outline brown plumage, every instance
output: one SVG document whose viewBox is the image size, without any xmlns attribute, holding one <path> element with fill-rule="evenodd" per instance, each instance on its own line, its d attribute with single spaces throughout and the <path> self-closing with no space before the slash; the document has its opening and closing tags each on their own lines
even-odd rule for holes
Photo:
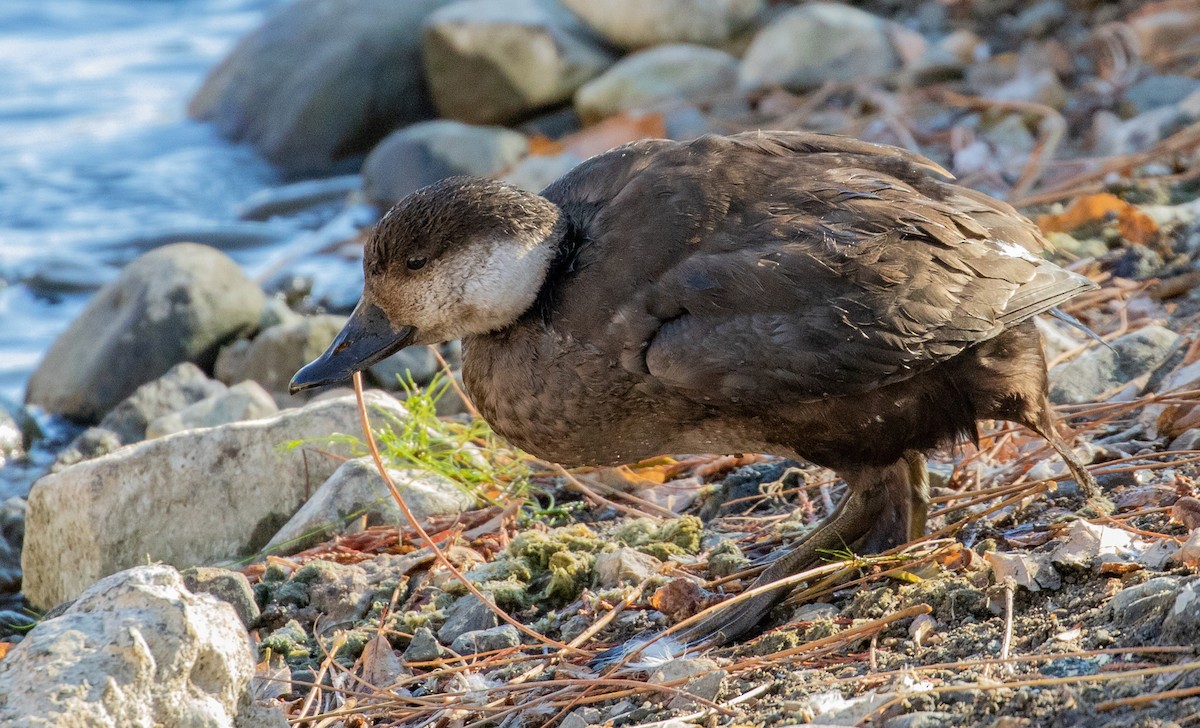
<svg viewBox="0 0 1200 728">
<path fill-rule="evenodd" d="M 946 174 L 927 159 L 902 150 L 834 136 L 769 131 L 680 142 L 655 140 L 633 143 L 588 160 L 535 196 L 492 181 L 460 178 L 433 185 L 400 202 L 379 225 L 366 251 L 364 299 L 328 354 L 296 374 L 296 389 L 331 382 L 405 345 L 463 336 L 465 386 L 493 429 L 537 456 L 570 465 L 622 463 L 668 452 L 760 452 L 799 458 L 833 469 L 849 483 L 848 495 L 824 525 L 760 576 L 759 585 L 799 571 L 830 547 L 877 551 L 903 542 L 923 531 L 927 487 L 922 452 L 974 432 L 978 419 L 1004 419 L 1030 427 L 1062 454 L 1089 496 L 1096 486 L 1056 432 L 1046 395 L 1046 367 L 1032 318 L 1094 285 L 1040 258 L 1043 240 L 1033 224 L 1002 202 L 938 179 Z M 780 589 L 714 616 L 688 635 L 694 640 L 728 641 L 752 629 L 788 589 Z"/>
</svg>

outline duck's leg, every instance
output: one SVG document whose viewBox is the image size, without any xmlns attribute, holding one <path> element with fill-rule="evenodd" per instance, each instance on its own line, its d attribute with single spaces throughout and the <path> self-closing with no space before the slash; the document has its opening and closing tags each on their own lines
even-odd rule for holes
<svg viewBox="0 0 1200 728">
<path fill-rule="evenodd" d="M 1019 423 L 1027 427 L 1047 441 L 1057 454 L 1061 456 L 1079 487 L 1085 499 L 1087 505 L 1101 514 L 1111 513 L 1114 507 L 1110 500 L 1105 496 L 1095 479 L 1086 469 L 1085 465 L 1081 462 L 1065 439 L 1059 434 L 1056 421 L 1047 397 L 1026 417 L 1020 418 Z"/>
<path fill-rule="evenodd" d="M 914 501 L 911 481 L 914 461 L 907 456 L 889 466 L 862 468 L 840 473 L 848 484 L 847 492 L 833 513 L 803 540 L 770 565 L 752 584 L 751 588 L 767 585 L 815 566 L 829 559 L 829 552 L 842 550 L 858 544 L 863 550 L 889 548 L 886 543 L 899 538 L 898 544 L 908 540 Z M 794 585 L 786 585 L 758 595 L 719 611 L 677 637 L 688 646 L 707 644 L 719 645 L 729 643 L 754 629 L 774 607 L 788 595 Z M 921 458 L 920 465 L 923 474 L 925 465 Z"/>
</svg>

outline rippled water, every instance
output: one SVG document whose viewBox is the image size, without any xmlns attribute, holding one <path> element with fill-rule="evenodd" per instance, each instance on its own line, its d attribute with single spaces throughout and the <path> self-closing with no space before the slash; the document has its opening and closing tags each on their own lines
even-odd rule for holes
<svg viewBox="0 0 1200 728">
<path fill-rule="evenodd" d="M 1 0 L 0 5 L 0 397 L 16 403 L 22 399 L 26 380 L 45 350 L 81 308 L 88 294 L 80 291 L 106 279 L 145 248 L 124 242 L 182 228 L 206 228 L 234 221 L 235 207 L 253 192 L 280 183 L 277 172 L 247 148 L 222 141 L 209 127 L 187 120 L 184 105 L 210 68 L 280 0 Z M 272 251 L 253 247 L 227 251 L 249 267 L 269 256 Z"/>
</svg>

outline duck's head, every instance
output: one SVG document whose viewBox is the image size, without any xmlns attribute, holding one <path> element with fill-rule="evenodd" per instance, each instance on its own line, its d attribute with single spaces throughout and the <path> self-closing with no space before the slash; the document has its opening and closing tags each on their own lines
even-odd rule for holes
<svg viewBox="0 0 1200 728">
<path fill-rule="evenodd" d="M 394 206 L 377 225 L 364 249 L 364 290 L 360 302 L 326 352 L 297 372 L 290 384 L 291 393 L 340 382 L 409 345 L 434 343 L 495 331 L 512 324 L 532 306 L 544 282 L 565 227 L 558 207 L 545 198 L 493 180 L 460 177 L 448 179 L 414 192 Z"/>
</svg>

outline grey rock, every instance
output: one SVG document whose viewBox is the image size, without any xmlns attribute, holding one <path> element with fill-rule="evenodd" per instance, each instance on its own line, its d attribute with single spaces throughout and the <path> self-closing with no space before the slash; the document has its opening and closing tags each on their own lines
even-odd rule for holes
<svg viewBox="0 0 1200 728">
<path fill-rule="evenodd" d="M 467 632 L 487 630 L 498 626 L 498 621 L 494 612 L 481 600 L 473 594 L 469 594 L 458 599 L 447 609 L 446 620 L 437 633 L 439 641 L 443 644 L 450 644 L 460 635 Z"/>
<path fill-rule="evenodd" d="M 303 449 L 285 450 L 280 446 L 291 441 L 324 438 L 335 432 L 357 432 L 361 424 L 353 396 L 315 403 L 265 419 L 179 433 L 170 437 L 142 442 L 41 478 L 33 487 L 29 500 L 23 561 L 25 595 L 35 605 L 45 608 L 74 597 L 98 578 L 152 559 L 183 567 L 243 557 L 256 552 L 301 505 L 317 483 L 327 478 L 339 464 L 335 459 Z M 368 405 L 403 419 L 407 413 L 393 397 L 368 391 Z M 350 454 L 346 446 L 330 445 L 321 447 L 343 456 Z"/>
<path fill-rule="evenodd" d="M 826 603 L 817 602 L 800 606 L 792 616 L 791 621 L 805 621 L 830 620 L 836 617 L 840 611 L 835 605 Z"/>
<path fill-rule="evenodd" d="M 368 370 L 370 377 L 377 385 L 390 390 L 402 390 L 401 382 L 412 381 L 418 385 L 428 384 L 440 370 L 440 364 L 431 349 L 426 346 L 410 346 L 371 366 Z"/>
<path fill-rule="evenodd" d="M 1050 398 L 1056 404 L 1076 404 L 1090 401 L 1105 392 L 1151 371 L 1168 358 L 1178 344 L 1179 335 L 1161 326 L 1148 326 L 1120 337 L 1111 343 L 1112 348 L 1097 347 L 1084 352 L 1072 360 L 1056 366 L 1050 373 Z"/>
<path fill-rule="evenodd" d="M 682 680 L 688 681 L 675 686 L 691 695 L 710 701 L 714 700 L 720 691 L 727 673 L 719 669 L 715 662 L 706 658 L 687 658 L 668 661 L 655 669 L 647 680 L 653 684 L 671 683 Z M 669 708 L 687 708 L 695 706 L 695 702 L 683 696 L 677 696 L 668 703 Z"/>
<path fill-rule="evenodd" d="M 1145 151 L 1163 139 L 1195 121 L 1199 117 L 1179 105 L 1154 108 L 1124 120 L 1108 111 L 1100 111 L 1093 118 L 1093 153 L 1106 156 L 1137 153 Z"/>
<path fill-rule="evenodd" d="M 590 707 L 584 707 L 575 709 L 565 717 L 560 725 L 560 728 L 588 728 L 603 723 L 603 715 L 598 709 Z"/>
<path fill-rule="evenodd" d="M 1131 104 L 1138 113 L 1161 107 L 1175 105 L 1182 99 L 1200 90 L 1200 80 L 1182 75 L 1162 75 L 1154 74 L 1139 80 L 1124 91 L 1124 99 Z"/>
<path fill-rule="evenodd" d="M 94 291 L 116 279 L 120 269 L 74 251 L 67 253 L 63 251 L 51 251 L 25 262 L 14 271 L 16 278 L 33 292 L 44 295 L 86 292 Z"/>
<path fill-rule="evenodd" d="M 276 326 L 296 323 L 305 317 L 291 309 L 282 295 L 277 294 L 268 299 L 261 314 L 259 325 L 259 330 L 264 331 Z M 238 341 L 246 341 L 244 338 Z"/>
<path fill-rule="evenodd" d="M 278 325 L 260 333 L 243 351 L 231 355 L 217 370 L 218 376 L 229 385 L 248 379 L 255 381 L 270 392 L 287 393 L 289 381 L 297 370 L 323 353 L 342 328 L 347 317 L 324 314 L 307 317 L 297 322 Z"/>
<path fill-rule="evenodd" d="M 496 126 L 475 126 L 452 120 L 436 120 L 413 125 L 392 133 L 373 149 L 364 162 L 362 172 L 366 196 L 377 205 L 387 207 L 419 188 L 449 177 L 459 175 L 487 176 L 509 167 L 524 155 L 529 147 L 528 139 L 521 133 Z"/>
<path fill-rule="evenodd" d="M 94 423 L 143 384 L 156 379 L 180 362 L 191 361 L 205 368 L 211 367 L 221 346 L 257 326 L 264 303 L 263 293 L 229 257 L 214 249 L 183 242 L 155 250 L 127 265 L 118 279 L 102 288 L 54 343 L 29 380 L 26 401 L 79 422 Z"/>
<path fill-rule="evenodd" d="M 910 713 L 889 718 L 884 724 L 884 728 L 949 728 L 958 724 L 954 714 L 938 711 L 916 711 Z"/>
<path fill-rule="evenodd" d="M 365 517 L 367 525 L 398 524 L 408 523 L 370 457 L 345 461 L 274 536 L 265 548 L 269 551 L 295 552 L 320 542 L 334 534 L 344 532 L 350 523 Z M 452 481 L 435 473 L 414 469 L 395 469 L 388 471 L 406 504 L 416 517 L 422 519 L 433 515 L 456 514 L 475 506 L 474 498 Z"/>
<path fill-rule="evenodd" d="M 1162 625 L 1161 638 L 1168 644 L 1195 644 L 1200 637 L 1200 581 L 1192 580 L 1181 587 L 1175 594 Z"/>
<path fill-rule="evenodd" d="M 1168 449 L 1173 451 L 1180 450 L 1194 450 L 1200 448 L 1200 428 L 1193 428 L 1185 431 L 1170 442 Z"/>
<path fill-rule="evenodd" d="M 502 180 L 520 188 L 532 192 L 539 192 L 583 161 L 581 157 L 568 151 L 553 155 L 530 155 L 518 162 L 501 177 Z"/>
<path fill-rule="evenodd" d="M 737 84 L 738 60 L 723 51 L 696 45 L 670 44 L 642 51 L 623 58 L 599 76 L 583 85 L 575 94 L 574 103 L 580 118 L 587 124 L 627 111 L 653 108 L 659 105 L 727 91 Z"/>
<path fill-rule="evenodd" d="M 0 504 L 0 594 L 11 594 L 20 591 L 22 581 L 21 558 L 26 510 L 26 500 L 19 496 L 12 496 Z"/>
<path fill-rule="evenodd" d="M 425 662 L 440 659 L 448 654 L 444 647 L 439 644 L 432 631 L 427 627 L 418 627 L 414 633 L 411 642 L 403 654 L 405 662 Z"/>
<path fill-rule="evenodd" d="M 151 439 L 190 429 L 210 427 L 271 416 L 278 412 L 278 407 L 269 393 L 256 382 L 248 380 L 230 387 L 224 391 L 195 403 L 179 411 L 155 419 L 146 427 L 146 437 Z"/>
<path fill-rule="evenodd" d="M 142 385 L 104 417 L 98 427 L 115 433 L 122 444 L 129 444 L 146 439 L 149 422 L 183 410 L 199 402 L 225 393 L 226 387 L 221 382 L 209 379 L 197 366 L 188 361 L 174 367 L 160 378 Z"/>
<path fill-rule="evenodd" d="M 615 46 L 631 50 L 672 43 L 692 43 L 704 45 L 721 45 L 729 43 L 735 36 L 749 28 L 766 6 L 765 0 L 657 0 L 651 3 L 640 0 L 561 0 L 563 4 L 581 18 L 585 24 Z"/>
<path fill-rule="evenodd" d="M 663 563 L 654 556 L 640 552 L 633 548 L 623 547 L 613 552 L 598 554 L 594 569 L 596 584 L 601 587 L 613 587 L 623 583 L 638 583 L 657 573 Z"/>
<path fill-rule="evenodd" d="M 365 152 L 391 128 L 436 116 L 426 88 L 420 52 L 420 23 L 430 12 L 446 4 L 448 0 L 300 0 L 280 6 L 215 68 L 190 102 L 189 113 L 197 119 L 213 122 L 226 137 L 252 144 L 270 160 L 293 173 L 318 173 L 337 168 L 341 159 Z"/>
<path fill-rule="evenodd" d="M 614 60 L 574 15 L 554 3 L 531 0 L 461 0 L 435 12 L 424 22 L 423 51 L 430 89 L 441 115 L 469 123 L 486 124 L 515 122 L 534 111 L 568 100 L 577 88 L 607 68 Z"/>
<path fill-rule="evenodd" d="M 42 621 L 0 663 L 0 724 L 30 726 L 259 726 L 273 728 L 288 725 L 281 712 L 257 707 L 250 690 L 256 662 L 245 629 L 231 606 L 207 595 L 195 595 L 187 591 L 179 574 L 169 566 L 155 565 L 135 568 L 109 577 L 92 586 L 58 617 Z"/>
<path fill-rule="evenodd" d="M 298 182 L 259 191 L 248 198 L 238 207 L 237 218 L 244 220 L 264 221 L 277 217 L 292 215 L 323 206 L 343 202 L 354 192 L 361 188 L 361 176 L 354 174 Z"/>
<path fill-rule="evenodd" d="M 55 472 L 84 461 L 100 457 L 113 452 L 123 446 L 118 434 L 100 427 L 89 427 L 78 435 L 67 447 L 56 455 L 55 460 L 51 466 L 50 471 Z"/>
<path fill-rule="evenodd" d="M 739 85 L 746 90 L 756 90 L 777 86 L 800 89 L 812 88 L 829 81 L 851 82 L 882 76 L 901 67 L 901 60 L 893 45 L 890 35 L 897 27 L 881 18 L 850 6 L 827 2 L 813 2 L 786 11 L 757 33 L 746 52 L 739 73 Z"/>
<path fill-rule="evenodd" d="M 370 606 L 372 592 L 365 570 L 357 565 L 349 565 L 316 559 L 302 567 L 292 577 L 292 582 L 306 585 L 308 592 L 308 604 L 324 616 L 322 621 L 328 626 L 341 625 L 362 618 Z"/>
<path fill-rule="evenodd" d="M 1107 607 L 1115 621 L 1123 625 L 1131 625 L 1151 619 L 1161 620 L 1167 609 L 1174 604 L 1181 580 L 1177 577 L 1165 576 L 1151 579 L 1145 582 L 1124 588 L 1111 599 Z"/>
<path fill-rule="evenodd" d="M 460 655 L 474 654 L 509 648 L 514 648 L 520 646 L 520 636 L 515 627 L 507 624 L 490 629 L 471 631 L 460 634 L 453 640 L 450 650 Z"/>
<path fill-rule="evenodd" d="M 259 616 L 260 611 L 255 599 L 253 590 L 247 578 L 243 573 L 215 567 L 202 566 L 188 569 L 181 574 L 188 590 L 194 593 L 202 593 L 211 595 L 233 607 L 243 625 L 250 629 Z"/>
</svg>

